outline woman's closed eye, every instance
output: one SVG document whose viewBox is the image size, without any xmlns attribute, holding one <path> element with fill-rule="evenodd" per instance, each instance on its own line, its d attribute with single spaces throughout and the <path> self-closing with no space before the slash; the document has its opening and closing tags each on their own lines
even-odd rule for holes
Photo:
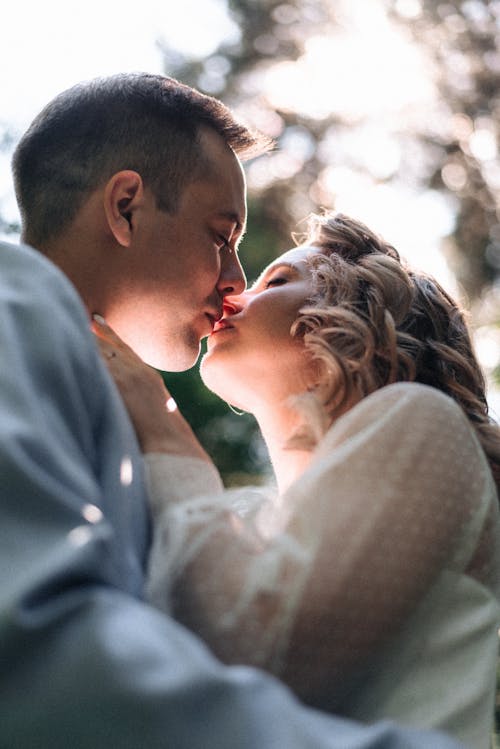
<svg viewBox="0 0 500 749">
<path fill-rule="evenodd" d="M 276 276 L 269 279 L 265 282 L 264 287 L 266 289 L 272 286 L 282 285 L 287 283 L 288 281 L 287 277 L 281 276 Z"/>
</svg>

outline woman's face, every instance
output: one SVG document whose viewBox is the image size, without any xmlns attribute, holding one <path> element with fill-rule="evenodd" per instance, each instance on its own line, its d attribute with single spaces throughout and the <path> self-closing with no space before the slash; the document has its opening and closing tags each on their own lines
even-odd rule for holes
<svg viewBox="0 0 500 749">
<path fill-rule="evenodd" d="M 268 266 L 251 288 L 239 295 L 226 297 L 224 305 L 224 316 L 216 325 L 207 342 L 207 353 L 203 359 L 201 369 L 202 378 L 207 386 L 230 403 L 251 411 L 257 399 L 265 402 L 268 398 L 282 399 L 305 390 L 312 384 L 312 366 L 302 341 L 291 336 L 290 329 L 300 310 L 311 295 L 312 288 L 311 273 L 305 259 L 319 251 L 316 247 L 300 246 L 283 254 Z"/>
</svg>

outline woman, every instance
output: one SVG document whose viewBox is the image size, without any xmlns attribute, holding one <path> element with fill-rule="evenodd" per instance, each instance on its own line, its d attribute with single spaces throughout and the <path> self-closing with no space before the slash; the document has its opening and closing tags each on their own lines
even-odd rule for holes
<svg viewBox="0 0 500 749">
<path fill-rule="evenodd" d="M 258 490 L 224 491 L 216 470 L 169 399 L 157 374 L 147 368 L 102 324 L 96 326 L 103 350 L 134 421 L 146 460 L 156 526 L 149 587 L 150 599 L 199 633 L 223 661 L 261 666 L 280 676 L 306 702 L 365 722 L 387 717 L 416 726 L 442 728 L 472 747 L 489 747 L 495 680 L 500 581 L 497 482 L 500 476 L 500 440 L 498 428 L 488 420 L 483 381 L 460 310 L 433 279 L 405 268 L 396 251 L 360 223 L 341 215 L 312 218 L 308 240 L 271 263 L 250 290 L 225 300 L 224 317 L 214 326 L 200 370 L 206 384 L 230 403 L 255 414 L 268 447 L 279 490 L 275 497 Z"/>
</svg>

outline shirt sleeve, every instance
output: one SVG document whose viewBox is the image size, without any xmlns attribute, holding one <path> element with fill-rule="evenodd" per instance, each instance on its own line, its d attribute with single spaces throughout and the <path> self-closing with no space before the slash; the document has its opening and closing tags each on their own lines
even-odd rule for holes
<svg viewBox="0 0 500 749">
<path fill-rule="evenodd" d="M 106 749 L 112 748 L 243 749 L 286 747 L 290 749 L 390 749 L 400 746 L 416 749 L 431 745 L 448 749 L 458 746 L 444 737 L 400 729 L 386 723 L 370 729 L 301 708 L 281 684 L 251 669 L 222 667 L 197 638 L 175 622 L 138 599 L 138 568 L 142 555 L 144 508 L 134 472 L 138 467 L 130 424 L 95 350 L 84 311 L 68 282 L 46 261 L 26 249 L 0 246 L 0 414 L 0 746 L 21 749 Z"/>
<path fill-rule="evenodd" d="M 449 398 L 430 388 L 407 384 L 388 387 L 361 402 L 332 428 L 323 441 L 309 470 L 278 500 L 268 501 L 230 492 L 210 496 L 202 490 L 188 502 L 182 495 L 182 471 L 177 474 L 175 500 L 171 502 L 164 484 L 163 511 L 158 514 L 150 593 L 153 599 L 199 633 L 225 662 L 257 664 L 279 675 L 308 703 L 331 707 L 342 701 L 374 654 L 400 629 L 444 568 L 461 564 L 461 547 L 471 525 L 479 531 L 495 492 L 486 459 L 463 413 Z M 154 568 L 162 566 L 162 551 L 171 535 L 183 539 L 164 579 Z M 148 472 L 159 472 L 159 458 L 149 462 Z M 162 481 L 157 475 L 156 486 L 159 491 Z"/>
</svg>

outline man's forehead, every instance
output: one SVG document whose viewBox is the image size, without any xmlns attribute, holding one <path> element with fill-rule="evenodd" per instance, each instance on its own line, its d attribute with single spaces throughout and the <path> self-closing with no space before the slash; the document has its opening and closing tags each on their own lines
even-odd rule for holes
<svg viewBox="0 0 500 749">
<path fill-rule="evenodd" d="M 318 248 L 310 245 L 301 245 L 287 251 L 273 261 L 273 265 L 278 264 L 281 262 L 294 264 L 305 261 L 310 256 L 318 253 Z"/>
<path fill-rule="evenodd" d="M 208 130 L 202 132 L 202 136 L 205 168 L 203 174 L 197 175 L 186 190 L 186 197 L 191 206 L 195 205 L 198 211 L 211 220 L 222 221 L 232 224 L 232 230 L 237 234 L 241 234 L 245 227 L 247 214 L 246 199 L 246 184 L 244 172 L 239 159 L 219 135 Z"/>
</svg>

